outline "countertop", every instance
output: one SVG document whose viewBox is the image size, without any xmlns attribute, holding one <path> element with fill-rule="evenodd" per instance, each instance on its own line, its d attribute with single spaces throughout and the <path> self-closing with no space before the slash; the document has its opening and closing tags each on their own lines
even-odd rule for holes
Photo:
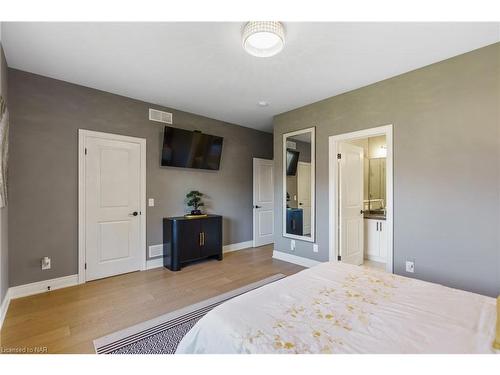
<svg viewBox="0 0 500 375">
<path fill-rule="evenodd" d="M 382 214 L 373 214 L 365 213 L 364 215 L 364 219 L 379 220 L 386 220 L 386 216 Z"/>
</svg>

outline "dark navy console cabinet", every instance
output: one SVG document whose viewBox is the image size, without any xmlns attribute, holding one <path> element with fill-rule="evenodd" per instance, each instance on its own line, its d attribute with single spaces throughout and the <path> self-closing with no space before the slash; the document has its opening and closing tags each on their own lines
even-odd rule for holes
<svg viewBox="0 0 500 375">
<path fill-rule="evenodd" d="M 299 208 L 287 208 L 286 215 L 286 233 L 301 236 L 303 235 L 303 210 Z"/>
<path fill-rule="evenodd" d="M 222 216 L 216 215 L 210 215 L 197 218 L 177 217 L 163 218 L 163 263 L 165 267 L 173 271 L 178 271 L 184 263 L 206 258 L 213 257 L 219 260 L 223 260 L 222 245 Z"/>
</svg>

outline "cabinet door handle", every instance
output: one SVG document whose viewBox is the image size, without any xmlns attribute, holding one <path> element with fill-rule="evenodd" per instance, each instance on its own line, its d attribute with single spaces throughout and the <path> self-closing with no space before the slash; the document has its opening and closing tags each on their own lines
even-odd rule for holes
<svg viewBox="0 0 500 375">
<path fill-rule="evenodd" d="M 382 231 L 382 222 L 380 222 L 380 231 Z"/>
<path fill-rule="evenodd" d="M 200 231 L 199 236 L 199 246 L 202 246 L 202 234 Z"/>
<path fill-rule="evenodd" d="M 205 243 L 205 232 L 202 232 L 202 244 L 204 247 Z"/>
<path fill-rule="evenodd" d="M 377 224 L 376 231 L 379 231 L 379 222 L 375 223 Z"/>
</svg>

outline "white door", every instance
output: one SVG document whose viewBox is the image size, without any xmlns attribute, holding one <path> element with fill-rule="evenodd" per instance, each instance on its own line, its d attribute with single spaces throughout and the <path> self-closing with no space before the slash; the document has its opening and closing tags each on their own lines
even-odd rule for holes
<svg viewBox="0 0 500 375">
<path fill-rule="evenodd" d="M 363 148 L 346 143 L 339 143 L 339 151 L 340 155 L 339 166 L 339 206 L 340 226 L 339 230 L 340 236 L 339 240 L 341 260 L 344 262 L 359 265 L 363 263 L 364 236 L 363 209 Z"/>
<path fill-rule="evenodd" d="M 144 162 L 145 150 L 145 140 L 141 139 L 94 132 L 82 132 L 84 139 L 84 169 L 85 241 L 85 261 L 86 265 L 85 276 L 86 281 L 144 269 L 145 257 L 145 240 L 144 236 L 145 220 L 144 194 L 145 180 Z"/>
<path fill-rule="evenodd" d="M 298 208 L 303 209 L 303 235 L 311 235 L 311 163 L 299 162 L 297 169 L 297 186 L 298 204 Z"/>
<path fill-rule="evenodd" d="M 273 160 L 254 158 L 253 163 L 253 247 L 260 246 L 274 242 L 274 175 Z"/>
</svg>

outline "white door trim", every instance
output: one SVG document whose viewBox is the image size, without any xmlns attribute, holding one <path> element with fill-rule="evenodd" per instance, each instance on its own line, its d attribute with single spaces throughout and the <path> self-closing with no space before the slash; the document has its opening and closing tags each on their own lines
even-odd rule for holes
<svg viewBox="0 0 500 375">
<path fill-rule="evenodd" d="M 376 136 L 385 135 L 387 144 L 386 169 L 386 208 L 387 250 L 386 271 L 393 274 L 393 175 L 393 145 L 392 124 L 382 126 L 333 136 L 329 136 L 329 261 L 336 261 L 338 256 L 338 244 L 336 235 L 338 224 L 338 188 L 338 164 L 337 162 L 338 142 Z"/>
<path fill-rule="evenodd" d="M 86 162 L 85 153 L 86 143 L 85 141 L 87 136 L 94 136 L 106 139 L 130 142 L 135 142 L 140 144 L 140 198 L 142 215 L 139 216 L 140 224 L 141 270 L 146 270 L 146 139 L 121 135 L 78 129 L 78 140 L 79 144 L 78 149 L 78 284 L 86 283 L 86 274 L 85 270 L 86 254 L 85 240 L 86 236 L 85 219 L 85 209 L 86 205 L 85 198 L 85 184 Z"/>
</svg>

